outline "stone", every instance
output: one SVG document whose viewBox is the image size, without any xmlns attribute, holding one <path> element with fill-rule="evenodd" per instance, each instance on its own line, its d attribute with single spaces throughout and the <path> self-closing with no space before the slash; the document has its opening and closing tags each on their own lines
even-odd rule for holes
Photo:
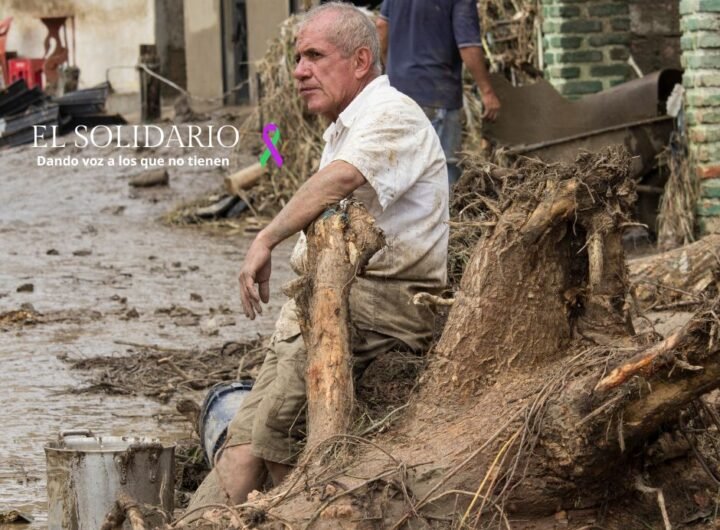
<svg viewBox="0 0 720 530">
<path fill-rule="evenodd" d="M 696 69 L 705 68 L 720 69 L 720 50 L 708 49 L 703 49 L 701 50 L 685 51 L 682 56 L 682 61 L 685 67 L 685 68 Z"/>
<path fill-rule="evenodd" d="M 702 181 L 701 188 L 701 193 L 702 197 L 709 198 L 720 198 L 720 178 L 710 178 Z"/>
<path fill-rule="evenodd" d="M 720 87 L 715 88 L 696 88 L 688 89 L 685 93 L 685 100 L 687 104 L 693 107 L 697 107 L 720 106 Z"/>
<path fill-rule="evenodd" d="M 601 82 L 596 80 L 590 81 L 568 81 L 558 86 L 560 93 L 567 96 L 577 96 L 595 93 L 601 91 L 603 87 Z"/>
<path fill-rule="evenodd" d="M 720 164 L 700 164 L 696 166 L 696 175 L 701 179 L 709 179 L 720 178 Z"/>
<path fill-rule="evenodd" d="M 576 49 L 580 47 L 583 41 L 583 37 L 576 36 L 552 35 L 545 38 L 546 47 L 550 48 L 571 49 Z"/>
<path fill-rule="evenodd" d="M 597 20 L 576 19 L 560 23 L 559 29 L 558 33 L 585 33 L 598 32 L 602 31 L 602 22 Z M 629 20 L 628 22 L 628 30 L 629 28 Z"/>
<path fill-rule="evenodd" d="M 713 87 L 720 87 L 720 71 L 716 70 L 693 70 L 691 71 L 686 71 L 683 76 L 683 86 L 686 88 Z"/>
<path fill-rule="evenodd" d="M 628 77 L 631 70 L 630 66 L 624 63 L 617 63 L 619 64 L 603 65 L 593 65 L 590 70 L 591 77 L 619 76 L 624 78 Z"/>
<path fill-rule="evenodd" d="M 572 79 L 579 78 L 581 71 L 579 67 L 575 66 L 552 66 L 547 69 L 548 74 L 551 78 Z"/>
<path fill-rule="evenodd" d="M 560 5 L 553 5 L 549 6 L 543 6 L 543 15 L 546 17 L 558 17 L 565 18 L 576 17 L 580 16 L 581 12 L 580 7 L 576 6 Z"/>
<path fill-rule="evenodd" d="M 624 15 L 629 14 L 629 6 L 627 2 L 616 2 L 607 4 L 593 5 L 589 6 L 588 11 L 590 16 L 599 17 L 607 17 L 615 15 Z"/>
<path fill-rule="evenodd" d="M 697 211 L 698 215 L 707 217 L 710 216 L 720 216 L 720 199 L 711 199 L 705 198 L 698 201 Z"/>
<path fill-rule="evenodd" d="M 610 50 L 610 60 L 623 61 L 627 60 L 630 56 L 630 51 L 626 48 L 615 48 Z"/>
<path fill-rule="evenodd" d="M 692 126 L 702 124 L 716 124 L 720 123 L 720 109 L 716 109 L 712 107 L 708 108 L 695 109 L 691 108 L 686 113 L 687 121 L 688 125 Z"/>
<path fill-rule="evenodd" d="M 716 142 L 700 144 L 691 144 L 690 147 L 691 159 L 696 162 L 711 163 L 715 163 L 720 162 L 720 143 Z"/>
<path fill-rule="evenodd" d="M 621 18 L 617 18 L 611 19 L 610 24 L 613 31 L 630 31 L 631 27 L 630 26 L 630 21 L 629 17 L 625 17 Z"/>
<path fill-rule="evenodd" d="M 691 142 L 699 144 L 701 143 L 720 142 L 720 124 L 716 125 L 697 125 L 689 128 L 688 135 Z"/>
<path fill-rule="evenodd" d="M 598 46 L 617 45 L 629 45 L 631 41 L 630 33 L 607 33 L 600 35 L 593 35 L 588 38 L 588 43 L 592 46 L 600 47 Z"/>
<path fill-rule="evenodd" d="M 580 63 L 599 62 L 603 60 L 603 56 L 602 52 L 595 50 L 580 50 L 576 51 L 569 51 L 556 54 L 557 63 Z"/>
<path fill-rule="evenodd" d="M 687 32 L 700 31 L 704 30 L 711 31 L 715 31 L 720 30 L 720 16 L 712 14 L 702 14 L 698 13 L 681 17 L 680 26 L 682 31 Z"/>
</svg>

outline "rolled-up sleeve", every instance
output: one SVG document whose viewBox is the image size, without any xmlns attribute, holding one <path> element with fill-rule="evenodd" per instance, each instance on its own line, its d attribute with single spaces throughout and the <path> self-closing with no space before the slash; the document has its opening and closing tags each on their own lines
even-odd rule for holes
<svg viewBox="0 0 720 530">
<path fill-rule="evenodd" d="M 452 18 L 453 16 L 453 30 L 456 43 L 459 48 L 478 46 L 482 46 L 477 5 L 475 0 L 456 0 L 453 7 Z"/>
</svg>

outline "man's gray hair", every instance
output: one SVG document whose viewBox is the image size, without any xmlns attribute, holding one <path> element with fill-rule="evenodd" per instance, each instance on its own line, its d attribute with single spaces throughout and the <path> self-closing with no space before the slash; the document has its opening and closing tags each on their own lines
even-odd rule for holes
<svg viewBox="0 0 720 530">
<path fill-rule="evenodd" d="M 326 36 L 331 43 L 338 47 L 344 56 L 348 57 L 361 47 L 367 47 L 371 52 L 373 69 L 377 75 L 382 71 L 380 59 L 380 43 L 374 23 L 364 12 L 351 4 L 336 1 L 322 4 L 311 9 L 302 18 L 298 26 L 298 33 L 320 15 L 326 12 L 336 13 L 337 17 Z"/>
</svg>

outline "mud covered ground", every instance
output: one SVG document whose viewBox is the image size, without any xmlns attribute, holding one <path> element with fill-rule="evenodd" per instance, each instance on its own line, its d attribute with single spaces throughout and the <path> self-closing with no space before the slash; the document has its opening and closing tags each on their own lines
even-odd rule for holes
<svg viewBox="0 0 720 530">
<path fill-rule="evenodd" d="M 220 147 L 187 149 L 67 148 L 36 148 L 28 146 L 0 151 L 0 384 L 2 439 L 0 443 L 0 510 L 10 506 L 34 515 L 33 529 L 46 527 L 44 443 L 64 429 L 87 428 L 102 434 L 139 434 L 173 441 L 190 436 L 190 426 L 175 409 L 175 396 L 168 396 L 167 405 L 140 395 L 68 392 L 88 385 L 86 373 L 71 370 L 58 356 L 80 359 L 96 356 L 122 356 L 153 348 L 207 351 L 232 341 L 244 341 L 269 332 L 284 298 L 278 289 L 291 275 L 287 264 L 291 242 L 275 250 L 271 302 L 262 316 L 252 323 L 241 315 L 235 275 L 253 234 L 240 226 L 232 230 L 165 225 L 159 218 L 180 204 L 219 188 L 225 173 L 254 161 L 254 155 Z M 37 167 L 39 156 L 166 158 L 197 156 L 230 158 L 231 168 L 194 167 L 170 168 L 170 187 L 139 189 L 129 188 L 128 179 L 142 170 L 137 167 Z M 215 127 L 224 123 L 239 124 L 238 118 L 225 112 L 211 121 Z M 181 394 L 199 399 L 203 395 L 189 386 Z"/>
</svg>

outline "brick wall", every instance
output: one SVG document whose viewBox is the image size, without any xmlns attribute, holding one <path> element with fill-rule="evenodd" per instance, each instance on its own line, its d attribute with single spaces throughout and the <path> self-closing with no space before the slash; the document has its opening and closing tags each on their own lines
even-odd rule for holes
<svg viewBox="0 0 720 530">
<path fill-rule="evenodd" d="M 680 0 L 680 7 L 682 36 L 681 40 L 682 54 L 682 64 L 685 70 L 683 81 L 685 89 L 685 104 L 690 152 L 690 167 L 694 175 L 701 180 L 701 198 L 698 208 L 700 229 L 704 232 L 712 231 L 717 232 L 720 227 L 720 0 Z"/>
<path fill-rule="evenodd" d="M 542 0 L 543 8 L 544 61 L 545 77 L 566 97 L 576 97 L 600 91 L 625 81 L 629 78 L 631 70 L 625 61 L 629 58 L 630 32 L 630 10 L 628 1 L 596 0 Z"/>
</svg>

